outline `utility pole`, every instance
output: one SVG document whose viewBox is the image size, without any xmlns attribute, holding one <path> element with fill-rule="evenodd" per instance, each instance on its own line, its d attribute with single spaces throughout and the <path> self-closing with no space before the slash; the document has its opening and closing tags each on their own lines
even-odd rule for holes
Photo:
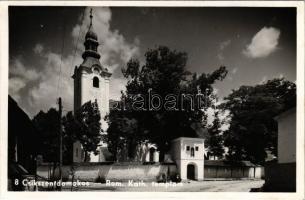
<svg viewBox="0 0 305 200">
<path fill-rule="evenodd" d="M 59 173 L 60 185 L 59 189 L 61 192 L 62 186 L 62 156 L 63 158 L 62 151 L 62 102 L 61 97 L 58 98 L 59 114 Z"/>
</svg>

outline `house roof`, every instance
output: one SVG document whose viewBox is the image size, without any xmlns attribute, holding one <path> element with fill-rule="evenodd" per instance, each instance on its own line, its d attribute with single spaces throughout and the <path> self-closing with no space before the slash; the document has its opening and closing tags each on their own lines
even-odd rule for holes
<svg viewBox="0 0 305 200">
<path fill-rule="evenodd" d="M 296 107 L 292 107 L 294 108 L 291 108 L 285 111 L 274 117 L 274 119 L 277 121 L 282 119 L 280 118 L 282 118 L 288 115 L 293 114 L 295 115 L 296 113 Z"/>
</svg>

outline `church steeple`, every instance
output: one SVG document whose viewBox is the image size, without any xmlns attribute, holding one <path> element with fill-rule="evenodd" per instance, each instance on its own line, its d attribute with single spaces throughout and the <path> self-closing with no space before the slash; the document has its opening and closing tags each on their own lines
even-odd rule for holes
<svg viewBox="0 0 305 200">
<path fill-rule="evenodd" d="M 84 41 L 85 50 L 82 55 L 83 61 L 79 66 L 75 66 L 74 73 L 72 77 L 74 80 L 74 113 L 78 111 L 80 107 L 89 101 L 93 102 L 97 102 L 101 117 L 100 121 L 103 130 L 107 130 L 107 124 L 104 120 L 105 116 L 109 113 L 109 85 L 111 74 L 106 67 L 101 64 L 100 59 L 100 55 L 97 50 L 99 44 L 97 35 L 93 29 L 93 21 L 92 8 L 90 11 L 90 23 L 87 32 L 85 36 L 85 43 Z M 73 162 L 83 162 L 82 153 L 80 150 L 83 148 L 79 141 L 73 144 Z M 105 161 L 105 155 L 100 147 L 96 150 L 100 153 L 97 155 L 91 154 L 89 159 L 93 162 L 100 162 Z M 106 146 L 102 143 L 98 145 Z"/>
<path fill-rule="evenodd" d="M 98 38 L 96 33 L 94 32 L 92 20 L 93 18 L 92 12 L 92 8 L 90 11 L 90 24 L 87 32 L 85 38 L 84 47 L 85 45 L 85 51 L 82 55 L 83 59 L 86 59 L 87 57 L 91 57 L 99 59 L 100 57 L 100 56 L 97 50 L 99 44 L 98 42 Z"/>
</svg>

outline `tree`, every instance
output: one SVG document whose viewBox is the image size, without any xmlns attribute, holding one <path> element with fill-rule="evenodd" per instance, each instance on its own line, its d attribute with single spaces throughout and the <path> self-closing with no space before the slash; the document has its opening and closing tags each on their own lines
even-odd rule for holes
<svg viewBox="0 0 305 200">
<path fill-rule="evenodd" d="M 40 155 L 42 155 L 45 162 L 50 162 L 54 163 L 54 167 L 56 167 L 56 163 L 59 162 L 59 112 L 54 108 L 50 108 L 47 113 L 40 111 L 32 120 L 35 127 L 39 133 L 38 144 L 37 142 L 38 147 L 37 148 Z M 68 164 L 72 162 L 72 156 L 73 143 L 75 136 L 70 132 L 63 131 L 62 135 L 63 141 L 63 163 Z M 63 123 L 65 123 L 67 117 L 63 117 Z"/>
<path fill-rule="evenodd" d="M 205 145 L 208 149 L 208 153 L 219 158 L 222 158 L 224 153 L 223 137 L 220 129 L 222 124 L 220 119 L 219 118 L 219 113 L 217 110 L 214 114 L 214 119 L 212 125 L 208 127 L 208 133 L 207 137 L 205 141 Z"/>
<path fill-rule="evenodd" d="M 68 164 L 72 162 L 72 157 L 73 143 L 78 140 L 79 140 L 82 145 L 85 152 L 85 160 L 88 161 L 88 154 L 91 152 L 98 153 L 97 148 L 101 140 L 101 129 L 100 118 L 101 120 L 99 109 L 96 101 L 92 103 L 89 101 L 76 111 L 75 116 L 71 111 L 66 114 L 62 119 L 63 129 L 62 135 L 63 141 L 63 160 L 64 164 Z M 49 162 L 53 162 L 55 165 L 59 160 L 59 113 L 55 108 L 51 108 L 47 113 L 40 111 L 32 120 L 35 127 L 39 133 L 40 137 L 38 140 L 40 141 L 38 145 L 39 152 L 43 157 L 44 161 Z"/>
<path fill-rule="evenodd" d="M 141 66 L 138 60 L 132 59 L 127 63 L 127 67 L 121 71 L 128 81 L 126 87 L 126 92 L 122 93 L 120 105 L 123 105 L 124 109 L 115 110 L 111 110 L 107 119 L 109 126 L 107 140 L 110 151 L 115 154 L 121 143 L 128 144 L 134 147 L 138 144 L 146 140 L 157 144 L 161 154 L 169 150 L 169 145 L 171 140 L 181 136 L 198 137 L 195 130 L 192 129 L 192 123 L 199 123 L 204 127 L 206 124 L 206 116 L 204 110 L 199 106 L 197 101 L 193 101 L 193 104 L 189 102 L 180 100 L 185 93 L 194 97 L 202 91 L 205 97 L 211 96 L 212 86 L 217 80 L 223 80 L 227 73 L 226 67 L 221 67 L 210 74 L 203 73 L 199 76 L 186 70 L 187 54 L 184 52 L 173 51 L 166 47 L 161 46 L 154 49 L 148 50 L 145 54 L 145 64 Z M 171 99 L 174 100 L 167 104 L 159 101 L 148 101 L 150 95 L 154 95 L 163 100 Z M 203 108 L 207 108 L 211 103 L 208 99 Z M 139 109 L 134 109 L 135 103 Z M 165 105 L 158 106 L 163 103 Z"/>
<path fill-rule="evenodd" d="M 59 129 L 59 114 L 57 110 L 53 108 L 50 108 L 47 113 L 41 111 L 35 116 L 34 117 L 32 121 L 39 134 L 39 141 L 41 141 L 37 144 L 39 149 L 38 151 L 43 157 L 44 161 L 49 162 L 58 162 L 59 154 L 59 135 L 58 137 Z"/>
<path fill-rule="evenodd" d="M 74 117 L 72 112 L 68 112 L 63 121 L 65 132 L 67 136 L 71 142 L 75 142 L 77 139 L 82 145 L 83 149 L 85 153 L 85 161 L 89 161 L 89 153 L 92 152 L 98 155 L 98 151 L 97 149 L 102 138 L 101 133 L 102 132 L 100 120 L 101 119 L 100 114 L 98 107 L 97 101 L 93 102 L 89 101 L 81 106 L 75 113 Z"/>
<path fill-rule="evenodd" d="M 296 105 L 296 85 L 293 83 L 282 78 L 277 78 L 266 82 L 266 83 L 253 86 L 241 86 L 239 89 L 235 90 L 225 98 L 226 102 L 221 106 L 225 109 L 230 110 L 230 115 L 231 119 L 230 128 L 224 133 L 225 139 L 225 144 L 229 149 L 227 158 L 233 160 L 249 160 L 255 163 L 263 164 L 267 155 L 266 150 L 270 151 L 275 156 L 277 152 L 277 123 L 273 118 L 280 113 Z"/>
</svg>

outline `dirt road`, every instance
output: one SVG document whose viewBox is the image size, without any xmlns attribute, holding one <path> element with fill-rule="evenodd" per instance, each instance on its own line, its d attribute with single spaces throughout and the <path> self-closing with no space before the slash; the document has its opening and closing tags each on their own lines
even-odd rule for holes
<svg viewBox="0 0 305 200">
<path fill-rule="evenodd" d="M 149 182 L 141 183 L 135 182 L 131 183 L 111 182 L 111 184 L 91 183 L 87 187 L 75 188 L 74 191 L 101 191 L 105 192 L 107 191 L 112 192 L 117 191 L 122 192 L 126 191 L 137 192 L 155 192 L 153 191 L 160 192 L 219 192 L 249 192 L 253 188 L 259 188 L 263 186 L 265 180 L 231 180 L 229 181 L 190 181 L 177 184 L 174 183 L 165 185 L 154 183 Z M 68 188 L 65 189 L 68 190 Z"/>
</svg>

